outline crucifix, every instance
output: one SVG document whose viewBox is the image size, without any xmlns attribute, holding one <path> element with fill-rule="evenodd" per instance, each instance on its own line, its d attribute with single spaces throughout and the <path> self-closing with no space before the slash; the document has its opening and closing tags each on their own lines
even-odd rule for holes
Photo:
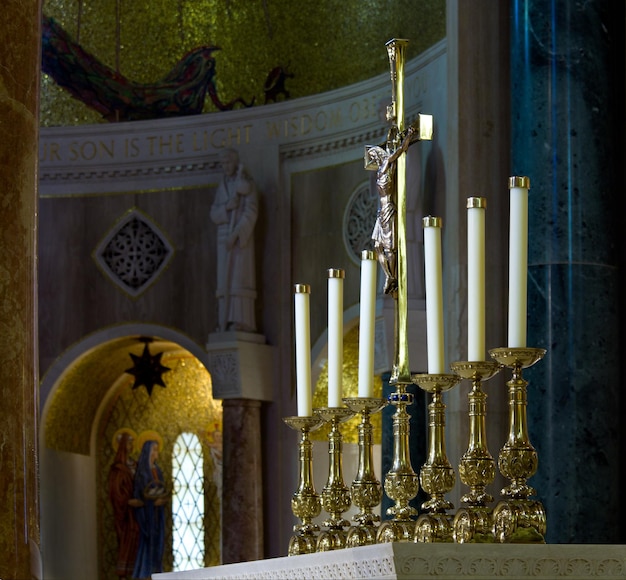
<svg viewBox="0 0 626 580">
<path fill-rule="evenodd" d="M 416 522 L 412 519 L 418 512 L 409 502 L 419 492 L 419 479 L 411 465 L 409 446 L 410 418 L 406 408 L 413 403 L 413 395 L 405 390 L 412 382 L 408 356 L 406 222 L 407 189 L 406 178 L 406 153 L 410 145 L 420 139 L 432 139 L 432 116 L 419 114 L 417 121 L 405 129 L 404 94 L 404 56 L 407 40 L 393 39 L 386 43 L 390 63 L 392 87 L 392 101 L 387 110 L 387 120 L 391 123 L 383 146 L 366 148 L 366 168 L 377 170 L 376 180 L 380 201 L 380 207 L 372 236 L 377 257 L 386 275 L 385 292 L 395 298 L 395 357 L 389 382 L 396 387 L 396 392 L 389 395 L 388 401 L 397 408 L 393 416 L 394 449 L 392 467 L 385 476 L 384 487 L 387 496 L 396 503 L 385 511 L 394 518 L 382 523 L 377 532 L 377 542 L 412 541 Z"/>
<path fill-rule="evenodd" d="M 377 171 L 376 184 L 381 203 L 372 236 L 377 257 L 386 277 L 384 292 L 395 298 L 395 357 L 390 383 L 411 384 L 407 338 L 406 207 L 406 152 L 410 145 L 420 140 L 432 140 L 432 116 L 420 114 L 414 123 L 405 128 L 404 99 L 404 69 L 405 51 L 408 41 L 403 39 L 392 39 L 386 43 L 390 65 L 392 92 L 391 104 L 387 107 L 386 118 L 390 125 L 385 142 L 381 145 L 367 146 L 365 153 L 365 168 Z"/>
</svg>

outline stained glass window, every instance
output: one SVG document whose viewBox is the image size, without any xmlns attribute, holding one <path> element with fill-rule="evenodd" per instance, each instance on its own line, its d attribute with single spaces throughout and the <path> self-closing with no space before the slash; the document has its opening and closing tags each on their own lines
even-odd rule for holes
<svg viewBox="0 0 626 580">
<path fill-rule="evenodd" d="M 175 571 L 202 568 L 204 564 L 204 481 L 203 472 L 204 460 L 202 447 L 197 436 L 191 433 L 182 433 L 177 439 L 173 447 L 172 467 L 173 489 L 172 500 L 173 528 L 172 532 L 173 548 L 173 565 Z"/>
</svg>

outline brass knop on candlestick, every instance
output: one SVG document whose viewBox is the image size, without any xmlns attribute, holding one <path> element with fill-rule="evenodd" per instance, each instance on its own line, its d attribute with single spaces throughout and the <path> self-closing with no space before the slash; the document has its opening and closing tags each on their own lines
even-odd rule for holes
<svg viewBox="0 0 626 580">
<path fill-rule="evenodd" d="M 428 406 L 429 414 L 428 445 L 427 461 L 420 470 L 420 482 L 423 490 L 430 495 L 430 499 L 422 504 L 422 509 L 426 512 L 418 517 L 415 527 L 415 534 L 414 541 L 419 542 L 453 542 L 452 526 L 453 516 L 446 512 L 454 506 L 443 496 L 454 488 L 455 480 L 455 472 L 447 457 L 445 441 L 445 405 L 442 399 L 442 393 L 447 391 L 454 387 L 461 379 L 455 374 L 417 374 L 412 376 L 414 383 L 431 395 L 431 401 Z"/>
<path fill-rule="evenodd" d="M 297 489 L 292 496 L 291 505 L 293 514 L 301 520 L 300 524 L 295 525 L 293 529 L 294 533 L 290 539 L 288 550 L 289 556 L 316 552 L 318 526 L 311 521 L 321 513 L 320 497 L 315 490 L 313 478 L 312 445 L 309 434 L 322 425 L 322 420 L 316 416 L 293 416 L 282 419 L 289 427 L 300 432 L 299 449 L 299 480 Z"/>
<path fill-rule="evenodd" d="M 497 541 L 504 543 L 545 543 L 546 521 L 545 511 L 540 501 L 529 499 L 536 491 L 527 484 L 527 479 L 536 473 L 538 462 L 538 456 L 529 439 L 527 423 L 527 381 L 522 378 L 522 370 L 533 365 L 544 357 L 546 350 L 538 348 L 495 348 L 489 351 L 492 358 L 508 368 L 512 369 L 512 378 L 507 383 L 509 399 L 509 436 L 499 455 L 498 462 L 499 471 L 511 482 L 501 492 L 503 498 L 494 509 L 494 533 Z"/>
<path fill-rule="evenodd" d="M 495 499 L 486 490 L 486 486 L 493 482 L 496 470 L 495 462 L 486 445 L 487 438 L 486 433 L 487 396 L 482 387 L 482 382 L 491 378 L 499 372 L 500 366 L 496 361 L 463 361 L 452 363 L 451 368 L 460 378 L 471 380 L 472 387 L 468 395 L 469 403 L 469 441 L 467 450 L 460 460 L 459 473 L 461 481 L 471 489 L 461 497 L 461 502 L 468 505 L 459 509 L 455 516 L 453 526 L 455 543 L 482 543 L 494 541 L 493 530 L 492 508 L 487 505 Z"/>
<path fill-rule="evenodd" d="M 346 541 L 346 547 L 354 547 L 375 544 L 377 538 L 378 524 L 380 517 L 372 511 L 382 501 L 382 486 L 375 473 L 373 459 L 373 428 L 369 416 L 380 411 L 388 404 L 383 398 L 352 397 L 342 399 L 347 406 L 352 412 L 361 414 L 361 421 L 358 427 L 358 445 L 359 451 L 357 472 L 351 486 L 352 503 L 360 509 L 359 513 L 353 516 L 354 525 L 350 528 Z"/>
<path fill-rule="evenodd" d="M 350 508 L 351 504 L 350 492 L 343 479 L 342 456 L 342 435 L 339 428 L 339 424 L 351 418 L 353 414 L 351 410 L 344 407 L 323 407 L 314 409 L 314 414 L 320 417 L 322 421 L 330 424 L 330 430 L 328 435 L 329 447 L 329 466 L 327 482 L 321 493 L 321 506 L 329 516 L 322 524 L 327 528 L 318 535 L 316 550 L 321 552 L 345 548 L 347 533 L 345 529 L 350 526 L 350 522 L 342 517 L 342 514 Z"/>
</svg>

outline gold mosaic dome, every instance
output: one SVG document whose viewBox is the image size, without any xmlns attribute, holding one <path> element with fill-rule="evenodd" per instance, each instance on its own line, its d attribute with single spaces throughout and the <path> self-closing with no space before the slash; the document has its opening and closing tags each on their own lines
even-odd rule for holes
<svg viewBox="0 0 626 580">
<path fill-rule="evenodd" d="M 190 51 L 203 46 L 217 47 L 210 56 L 214 58 L 213 83 L 217 99 L 205 98 L 201 110 L 204 114 L 222 111 L 216 104 L 242 99 L 236 106 L 260 106 L 289 98 L 298 98 L 332 90 L 374 77 L 388 70 L 388 59 L 383 45 L 391 38 L 409 38 L 407 58 L 412 58 L 445 37 L 445 0 L 383 2 L 379 0 L 321 0 L 303 3 L 290 0 L 264 0 L 260 2 L 245 0 L 99 0 L 93 3 L 82 0 L 44 0 L 43 9 L 44 17 L 53 19 L 77 46 L 128 82 L 149 85 L 167 77 Z M 106 122 L 102 113 L 73 97 L 48 74 L 42 75 L 41 120 L 42 126 L 66 126 Z"/>
</svg>

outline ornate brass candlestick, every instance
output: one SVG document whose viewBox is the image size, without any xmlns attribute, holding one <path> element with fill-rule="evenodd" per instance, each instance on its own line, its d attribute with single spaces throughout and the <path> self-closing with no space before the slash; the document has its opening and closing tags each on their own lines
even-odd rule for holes
<svg viewBox="0 0 626 580">
<path fill-rule="evenodd" d="M 328 529 L 321 532 L 318 537 L 316 549 L 320 552 L 344 548 L 346 544 L 347 531 L 343 529 L 350 525 L 349 521 L 343 518 L 342 514 L 350 508 L 351 504 L 349 489 L 344 483 L 342 467 L 342 435 L 339 428 L 340 423 L 350 418 L 353 414 L 351 410 L 343 407 L 326 407 L 314 409 L 314 413 L 324 421 L 330 423 L 331 428 L 328 436 L 329 444 L 329 466 L 327 483 L 321 493 L 321 505 L 329 516 L 322 524 Z"/>
<path fill-rule="evenodd" d="M 430 495 L 430 499 L 422 504 L 422 509 L 426 512 L 418 517 L 415 527 L 415 542 L 452 542 L 452 516 L 446 511 L 453 508 L 453 504 L 444 498 L 444 494 L 452 490 L 455 483 L 455 473 L 446 455 L 445 436 L 445 405 L 442 400 L 442 393 L 449 390 L 461 380 L 457 375 L 441 374 L 418 374 L 413 376 L 413 381 L 425 391 L 431 393 L 431 401 L 428 406 L 429 411 L 428 450 L 427 460 L 420 470 L 420 481 L 422 488 Z"/>
<path fill-rule="evenodd" d="M 371 510 L 381 503 L 382 495 L 382 487 L 374 472 L 372 447 L 373 447 L 372 433 L 373 429 L 370 420 L 370 415 L 378 412 L 386 406 L 387 402 L 381 398 L 373 398 L 355 397 L 353 398 L 344 398 L 343 401 L 350 410 L 361 415 L 361 421 L 358 427 L 359 438 L 358 442 L 359 450 L 357 474 L 351 485 L 351 491 L 352 503 L 357 506 L 361 511 L 352 518 L 357 523 L 350 528 L 346 541 L 346 547 L 354 547 L 375 544 L 380 517 Z"/>
<path fill-rule="evenodd" d="M 389 396 L 389 402 L 397 408 L 393 418 L 393 431 L 394 439 L 393 462 L 392 467 L 386 475 L 384 482 L 384 488 L 389 498 L 395 501 L 395 505 L 387 509 L 387 515 L 393 515 L 394 519 L 383 522 L 379 528 L 377 536 L 377 543 L 392 542 L 402 542 L 413 541 L 415 522 L 411 517 L 417 515 L 417 510 L 409 505 L 409 501 L 416 496 L 419 490 L 419 480 L 411 465 L 409 450 L 410 417 L 406 410 L 407 406 L 413 403 L 413 394 L 406 392 L 407 384 L 397 383 L 397 391 Z"/>
<path fill-rule="evenodd" d="M 461 502 L 466 503 L 468 507 L 463 507 L 458 510 L 453 523 L 455 543 L 494 542 L 492 512 L 492 508 L 486 506 L 495 499 L 486 491 L 486 486 L 494 481 L 495 475 L 495 462 L 486 445 L 486 394 L 482 388 L 482 382 L 491 378 L 499 372 L 500 366 L 496 361 L 482 361 L 453 363 L 450 368 L 461 377 L 472 381 L 472 387 L 469 395 L 469 447 L 460 460 L 459 473 L 461 481 L 471 489 L 461 497 Z"/>
<path fill-rule="evenodd" d="M 288 426 L 295 430 L 299 430 L 301 435 L 299 443 L 299 483 L 298 488 L 292 497 L 291 504 L 293 514 L 303 522 L 293 527 L 294 534 L 290 539 L 288 550 L 288 556 L 310 553 L 314 553 L 316 549 L 317 536 L 320 527 L 312 523 L 312 519 L 318 516 L 321 512 L 320 498 L 314 489 L 312 458 L 312 443 L 309 436 L 310 432 L 315 430 L 323 424 L 318 416 L 293 416 L 282 419 Z"/>
<path fill-rule="evenodd" d="M 509 437 L 499 454 L 498 465 L 500 472 L 512 482 L 500 492 L 505 499 L 500 501 L 493 511 L 494 533 L 497 540 L 503 543 L 545 543 L 546 521 L 545 511 L 540 501 L 528 499 L 536 491 L 525 482 L 537 471 L 538 459 L 536 451 L 529 441 L 527 425 L 527 382 L 522 377 L 522 369 L 532 366 L 544 356 L 546 351 L 538 348 L 498 348 L 489 351 L 493 359 L 512 370 L 512 379 L 507 383 L 509 398 Z"/>
</svg>

